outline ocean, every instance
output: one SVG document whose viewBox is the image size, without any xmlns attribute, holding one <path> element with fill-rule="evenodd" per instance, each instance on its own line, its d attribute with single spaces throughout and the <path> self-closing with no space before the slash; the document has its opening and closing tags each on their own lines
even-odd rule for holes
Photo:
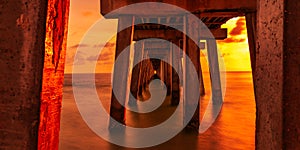
<svg viewBox="0 0 300 150">
<path fill-rule="evenodd" d="M 226 90 L 224 103 L 218 118 L 210 128 L 206 132 L 197 135 L 190 133 L 181 132 L 170 140 L 158 145 L 146 148 L 144 149 L 184 149 L 225 150 L 240 149 L 247 150 L 255 149 L 255 118 L 256 112 L 255 107 L 255 103 L 251 72 L 226 72 Z M 92 74 L 81 74 L 82 79 L 72 84 L 72 74 L 66 74 L 65 77 L 63 92 L 63 101 L 61 118 L 60 141 L 59 149 L 64 150 L 86 150 L 103 149 L 112 150 L 133 149 L 112 144 L 100 137 L 90 129 L 81 116 L 75 101 L 73 87 L 84 94 L 79 95 L 87 101 L 79 103 L 85 105 L 87 110 L 91 110 L 97 107 L 88 107 L 89 99 L 92 99 L 91 89 L 96 89 L 95 92 L 97 93 L 101 103 L 107 112 L 109 111 L 111 92 L 111 74 L 95 74 L 95 86 L 93 86 L 88 78 Z M 126 122 L 129 126 L 141 128 L 145 128 L 157 125 L 167 120 L 174 112 L 176 107 L 170 105 L 170 99 L 167 97 L 166 99 L 158 109 L 148 114 L 142 114 L 126 111 Z M 204 83 L 206 92 L 205 96 L 201 97 L 200 106 L 200 114 L 203 115 L 211 95 L 209 74 L 204 73 Z M 182 113 L 177 114 L 178 122 L 168 129 L 179 127 L 182 120 Z M 99 121 L 106 121 L 104 117 L 96 118 L 97 115 L 88 117 L 88 119 L 99 119 Z M 135 140 L 142 137 L 133 137 L 127 135 L 125 141 Z"/>
</svg>

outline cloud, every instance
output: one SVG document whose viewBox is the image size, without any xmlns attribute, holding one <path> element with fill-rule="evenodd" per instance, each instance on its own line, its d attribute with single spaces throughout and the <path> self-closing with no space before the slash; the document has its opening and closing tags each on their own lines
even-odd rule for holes
<svg viewBox="0 0 300 150">
<path fill-rule="evenodd" d="M 245 17 L 240 17 L 236 20 L 229 20 L 226 24 L 226 28 L 231 29 L 229 33 L 228 38 L 225 39 L 217 42 L 220 44 L 233 43 L 242 43 L 246 41 L 247 39 L 246 27 Z"/>
<path fill-rule="evenodd" d="M 73 65 L 73 63 L 77 65 L 83 65 L 89 62 L 98 61 L 98 63 L 103 64 L 112 64 L 114 59 L 114 55 L 115 51 L 114 52 L 115 43 L 111 42 L 107 42 L 104 46 L 104 44 L 93 45 L 83 44 L 78 44 L 68 47 L 68 49 L 70 49 L 69 53 L 67 53 L 66 61 L 66 65 Z M 103 47 L 103 48 L 99 57 L 98 56 L 98 55 L 93 56 L 89 56 L 89 55 L 82 51 L 71 51 L 80 47 L 81 48 L 99 48 Z M 76 60 L 74 60 L 75 56 L 76 54 Z"/>
<path fill-rule="evenodd" d="M 247 40 L 243 38 L 239 38 L 231 37 L 229 38 L 227 38 L 221 41 L 218 41 L 218 43 L 239 43 L 244 42 Z"/>
<path fill-rule="evenodd" d="M 239 18 L 236 23 L 236 26 L 231 30 L 229 34 L 232 36 L 234 36 L 241 35 L 243 32 L 244 30 L 245 32 L 246 28 L 245 18 Z"/>
<path fill-rule="evenodd" d="M 101 54 L 99 58 L 99 61 L 103 61 L 104 62 L 109 61 L 113 61 L 114 55 L 113 57 L 113 53 L 108 54 L 108 53 L 104 54 Z"/>
<path fill-rule="evenodd" d="M 72 49 L 77 49 L 79 47 L 83 48 L 84 47 L 89 47 L 89 45 L 85 44 L 78 44 L 68 47 Z"/>
<path fill-rule="evenodd" d="M 85 59 L 88 61 L 95 61 L 95 60 L 103 62 L 107 62 L 107 61 L 111 62 L 113 59 L 113 55 L 111 54 L 103 54 L 105 55 L 102 54 L 98 57 L 97 55 L 88 57 L 88 58 Z"/>
<path fill-rule="evenodd" d="M 100 58 L 99 56 L 98 61 L 107 62 L 108 61 L 112 62 L 114 59 L 114 53 L 111 51 L 104 51 L 100 54 Z"/>
<path fill-rule="evenodd" d="M 96 60 L 101 63 L 106 62 L 112 63 L 114 59 L 114 49 L 111 48 L 115 46 L 115 43 L 110 43 L 108 42 L 102 50 L 100 55 L 98 58 L 98 55 L 88 57 L 86 60 L 89 61 L 94 61 Z M 101 45 L 96 45 L 93 47 L 97 47 Z"/>
<path fill-rule="evenodd" d="M 99 47 L 98 48 L 104 47 L 105 48 L 114 48 L 116 46 L 115 42 L 107 42 L 105 45 L 103 44 L 94 45 L 93 47 L 95 48 Z"/>
<path fill-rule="evenodd" d="M 76 58 L 75 60 L 75 55 L 71 58 L 73 58 L 71 62 L 73 62 L 74 65 L 84 65 L 86 62 L 85 58 L 85 54 L 84 53 L 79 51 L 79 52 L 76 53 Z"/>
</svg>

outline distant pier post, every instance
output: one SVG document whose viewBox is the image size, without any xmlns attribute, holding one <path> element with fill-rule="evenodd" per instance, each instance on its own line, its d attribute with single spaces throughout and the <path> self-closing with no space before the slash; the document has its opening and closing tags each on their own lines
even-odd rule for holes
<svg viewBox="0 0 300 150">
<path fill-rule="evenodd" d="M 180 75 L 179 67 L 181 64 L 180 54 L 180 50 L 179 47 L 173 46 L 172 45 L 172 50 L 171 55 L 172 63 L 171 63 L 173 68 L 175 68 L 174 71 L 171 67 L 172 71 L 171 73 L 172 77 L 172 92 L 171 105 L 178 105 L 180 100 L 180 86 L 179 73 Z M 178 40 L 174 42 L 177 42 L 179 46 L 179 40 Z M 177 73 L 175 70 L 175 69 L 179 71 Z"/>
<path fill-rule="evenodd" d="M 200 96 L 204 96 L 205 94 L 205 88 L 204 84 L 203 73 L 201 65 L 201 63 L 200 58 L 199 60 L 200 64 L 199 65 L 199 73 L 200 87 Z M 199 55 L 199 58 L 202 56 L 200 54 L 201 52 L 199 48 L 199 53 L 196 54 Z"/>
<path fill-rule="evenodd" d="M 132 70 L 131 81 L 130 87 L 130 91 L 133 97 L 131 98 L 129 98 L 129 104 L 136 104 L 136 100 L 138 99 L 138 95 L 139 81 L 141 65 L 141 63 L 137 63 L 141 61 L 143 57 L 144 47 L 144 42 L 142 41 L 140 41 L 135 43 L 134 49 L 133 64 L 136 64 L 136 66 L 133 66 Z"/>
</svg>

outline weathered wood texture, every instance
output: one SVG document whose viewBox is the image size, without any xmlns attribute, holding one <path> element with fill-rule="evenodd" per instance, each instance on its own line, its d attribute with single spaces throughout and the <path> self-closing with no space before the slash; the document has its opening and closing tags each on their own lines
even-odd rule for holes
<svg viewBox="0 0 300 150">
<path fill-rule="evenodd" d="M 0 0 L 0 54 L 0 66 L 1 70 L 0 77 L 0 93 L 1 97 L 0 104 L 0 149 L 4 150 L 33 149 L 37 148 L 39 116 L 40 100 L 40 96 L 42 81 L 44 43 L 45 39 L 45 30 L 47 5 L 47 1 L 43 0 L 16 0 L 12 1 L 4 0 Z"/>
<path fill-rule="evenodd" d="M 300 1 L 296 0 L 292 0 L 288 1 L 285 1 L 285 11 L 284 34 L 284 55 L 283 53 L 284 58 L 283 63 L 284 63 L 283 76 L 284 74 L 283 83 L 283 143 L 283 149 L 293 150 L 300 148 L 300 103 L 300 93 L 299 95 L 300 89 L 300 27 L 299 29 L 300 21 L 300 10 L 299 12 L 300 5 Z"/>
<path fill-rule="evenodd" d="M 46 36 L 44 58 L 44 64 L 42 86 L 41 98 L 40 115 L 40 119 L 38 139 L 38 150 L 57 150 L 59 143 L 60 119 L 62 101 L 64 74 L 65 59 L 68 30 L 69 6 L 69 0 L 48 0 L 48 10 L 46 28 Z"/>
<path fill-rule="evenodd" d="M 283 141 L 282 130 L 283 132 L 283 116 L 282 112 L 283 100 L 283 89 L 284 67 L 283 63 L 284 58 L 283 56 L 284 52 L 289 50 L 283 46 L 285 40 L 283 36 L 284 30 L 284 0 L 272 1 L 258 1 L 257 30 L 256 57 L 255 81 L 254 83 L 255 87 L 256 107 L 256 149 L 260 150 L 269 149 L 283 149 L 282 145 Z"/>
</svg>

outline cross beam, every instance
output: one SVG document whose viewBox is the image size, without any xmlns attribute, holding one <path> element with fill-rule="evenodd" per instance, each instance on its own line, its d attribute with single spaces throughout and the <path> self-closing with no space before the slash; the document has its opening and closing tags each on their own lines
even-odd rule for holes
<svg viewBox="0 0 300 150">
<path fill-rule="evenodd" d="M 121 0 L 123 1 L 117 0 L 100 0 L 101 10 L 101 15 L 105 15 L 111 12 L 120 8 L 128 5 L 133 4 L 144 2 L 158 2 L 170 4 L 177 6 L 186 10 L 193 13 L 206 12 L 245 12 L 243 13 L 250 12 L 255 12 L 257 7 L 256 0 L 199 0 L 187 1 L 181 0 L 183 1 L 173 0 Z M 116 18 L 120 15 L 149 15 L 149 12 L 151 12 L 151 15 L 173 14 L 174 15 L 182 13 L 177 11 L 179 10 L 175 7 L 173 8 L 166 8 L 161 6 L 161 4 L 157 4 L 157 6 L 144 6 L 139 9 L 127 9 L 124 11 L 119 12 L 106 17 L 112 18 Z"/>
<path fill-rule="evenodd" d="M 133 40 L 136 41 L 149 38 L 158 38 L 168 40 L 172 40 L 181 39 L 183 38 L 183 34 L 180 32 L 176 30 L 135 30 Z M 211 34 L 213 35 L 215 39 L 220 40 L 227 38 L 227 29 L 210 29 Z M 210 39 L 212 38 L 209 32 L 204 30 L 200 32 L 200 39 Z"/>
</svg>

